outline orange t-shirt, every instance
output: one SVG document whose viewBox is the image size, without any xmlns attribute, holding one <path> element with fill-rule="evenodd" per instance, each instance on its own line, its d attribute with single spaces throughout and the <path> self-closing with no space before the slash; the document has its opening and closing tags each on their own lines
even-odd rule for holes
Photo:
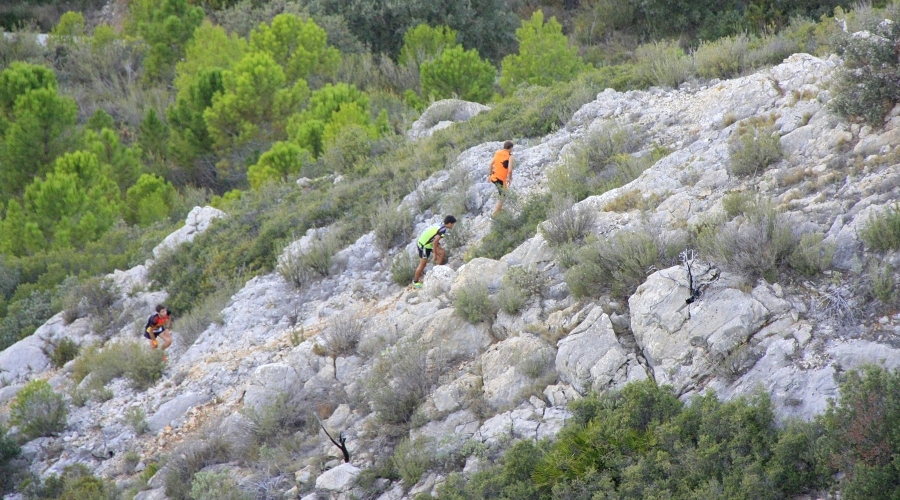
<svg viewBox="0 0 900 500">
<path fill-rule="evenodd" d="M 505 149 L 501 149 L 495 153 L 492 163 L 490 182 L 501 181 L 505 184 L 509 173 L 510 151 Z"/>
</svg>

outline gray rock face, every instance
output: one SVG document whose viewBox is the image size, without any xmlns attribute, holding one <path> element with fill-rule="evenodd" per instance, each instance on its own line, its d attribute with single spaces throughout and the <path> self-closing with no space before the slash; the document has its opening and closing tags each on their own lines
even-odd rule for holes
<svg viewBox="0 0 900 500">
<path fill-rule="evenodd" d="M 174 248 L 183 243 L 192 241 L 199 234 L 205 231 L 214 220 L 227 215 L 223 212 L 210 206 L 204 207 L 195 207 L 188 215 L 183 227 L 167 236 L 158 246 L 153 249 L 153 254 L 154 258 L 158 258 L 161 252 Z"/>
<path fill-rule="evenodd" d="M 686 273 L 683 267 L 679 266 L 653 273 L 629 300 L 634 335 L 657 382 L 673 385 L 679 393 L 689 387 L 699 375 L 707 373 L 748 339 L 770 318 L 771 314 L 759 301 L 737 289 L 715 285 L 705 292 L 701 299 L 690 304 L 686 302 L 690 295 Z"/>
<path fill-rule="evenodd" d="M 177 425 L 177 421 L 182 417 L 193 407 L 209 400 L 209 396 L 192 392 L 188 392 L 177 397 L 161 405 L 155 413 L 147 419 L 147 423 L 151 431 L 158 432 L 168 425 Z"/>
<path fill-rule="evenodd" d="M 425 110 L 420 118 L 414 122 L 407 134 L 410 139 L 417 139 L 430 136 L 436 131 L 447 127 L 456 122 L 467 121 L 481 112 L 491 109 L 481 104 L 457 99 L 445 99 L 434 103 Z"/>
<path fill-rule="evenodd" d="M 344 492 L 348 491 L 355 485 L 360 472 L 360 468 L 348 463 L 344 463 L 321 474 L 316 480 L 316 489 L 332 492 Z"/>
<path fill-rule="evenodd" d="M 489 293 L 493 293 L 499 288 L 502 277 L 506 274 L 508 267 L 507 263 L 484 258 L 475 258 L 460 268 L 451 288 L 451 294 L 455 296 L 457 290 L 478 284 L 487 287 Z"/>
<path fill-rule="evenodd" d="M 481 356 L 484 398 L 489 404 L 498 409 L 519 404 L 523 392 L 541 379 L 552 373 L 554 354 L 552 347 L 538 337 L 524 333 L 522 336 L 510 338 L 492 346 Z"/>
<path fill-rule="evenodd" d="M 51 362 L 43 350 L 46 344 L 43 339 L 36 335 L 32 335 L 12 345 L 0 353 L 0 375 L 9 383 L 27 381 L 32 375 L 37 374 L 49 369 Z"/>
<path fill-rule="evenodd" d="M 582 394 L 595 390 L 600 391 L 612 388 L 619 388 L 628 382 L 646 379 L 647 374 L 634 355 L 624 348 L 618 341 L 609 318 L 600 307 L 594 306 L 583 321 L 566 337 L 559 341 L 555 364 L 561 380 L 569 384 Z"/>
</svg>

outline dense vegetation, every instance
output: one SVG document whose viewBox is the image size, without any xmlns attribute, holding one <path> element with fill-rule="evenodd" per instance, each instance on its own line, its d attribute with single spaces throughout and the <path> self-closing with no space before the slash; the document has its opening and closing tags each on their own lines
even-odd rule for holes
<svg viewBox="0 0 900 500">
<path fill-rule="evenodd" d="M 397 199 L 417 189 L 418 209 L 465 214 L 470 180 L 452 172 L 453 186 L 445 193 L 423 192 L 419 182 L 452 165 L 459 152 L 483 142 L 540 137 L 561 128 L 576 110 L 606 88 L 624 90 L 740 75 L 798 52 L 842 54 L 849 68 L 836 79 L 834 113 L 878 127 L 900 98 L 895 47 L 900 35 L 897 24 L 878 26 L 883 18 L 898 20 L 898 4 L 882 2 L 845 12 L 854 2 L 830 0 L 521 0 L 372 2 L 364 0 L 131 0 L 124 18 L 99 14 L 99 0 L 10 0 L 0 4 L 0 23 L 8 32 L 0 40 L 0 350 L 26 336 L 58 310 L 69 320 L 91 313 L 101 330 L 119 293 L 96 276 L 135 265 L 198 204 L 210 203 L 230 213 L 196 240 L 160 257 L 150 271 L 156 286 L 166 289 L 187 343 L 215 319 L 231 291 L 253 275 L 277 268 L 298 288 L 331 272 L 332 254 L 372 228 L 387 253 L 408 239 L 408 217 L 392 210 Z M 554 443 L 519 443 L 495 465 L 466 481 L 451 475 L 441 498 L 778 498 L 835 485 L 835 473 L 846 474 L 839 486 L 845 498 L 887 498 L 900 494 L 896 456 L 898 375 L 872 368 L 843 376 L 841 399 L 814 423 L 777 425 L 764 395 L 722 403 L 711 393 L 684 404 L 667 389 L 644 383 L 575 404 L 576 417 Z M 549 173 L 550 194 L 510 201 L 488 235 L 466 255 L 498 258 L 514 248 L 548 218 L 559 222 L 541 229 L 558 254 L 574 296 L 627 296 L 642 281 L 645 269 L 672 259 L 672 249 L 650 238 L 627 233 L 602 244 L 587 237 L 589 215 L 565 211 L 572 203 L 627 183 L 669 151 L 645 143 L 639 130 L 609 128 L 585 139 L 568 163 Z M 747 276 L 770 278 L 783 271 L 813 276 L 827 267 L 831 255 L 820 234 L 800 234 L 761 200 L 726 199 L 729 218 L 697 230 L 696 247 L 708 257 Z M 157 382 L 163 368 L 161 358 L 132 343 L 86 349 L 75 361 L 74 376 L 92 382 L 70 394 L 73 405 L 112 397 L 107 382 L 123 376 L 138 390 Z M 434 381 L 398 360 L 421 360 L 415 346 L 400 345 L 368 389 L 382 421 L 405 430 Z M 238 485 L 202 468 L 236 458 L 212 440 L 182 458 L 167 488 L 185 497 L 209 493 L 217 498 L 242 497 Z M 66 400 L 44 383 L 35 382 L 15 401 L 13 420 L 27 436 L 52 435 L 65 428 Z M 780 145 L 763 118 L 739 126 L 731 152 L 733 176 L 754 176 L 781 158 Z M 454 96 L 491 105 L 492 110 L 412 144 L 402 134 L 431 101 Z M 45 480 L 22 483 L 28 498 L 109 498 L 116 489 L 76 466 Z M 505 294 L 496 307 L 475 290 L 455 307 L 469 321 L 481 321 L 502 309 L 512 314 L 544 285 L 522 275 L 506 292 L 537 282 L 528 295 Z M 897 208 L 875 217 L 861 236 L 871 251 L 898 249 Z M 19 444 L 0 427 L 0 492 L 12 487 L 22 473 Z M 394 453 L 392 477 L 412 479 L 428 468 L 417 445 L 405 441 Z M 267 447 L 281 441 L 280 417 L 296 423 L 296 409 L 287 405 L 277 416 L 257 415 L 256 438 Z M 883 303 L 897 300 L 891 267 L 870 265 L 869 294 Z M 304 256 L 276 262 L 284 247 L 310 228 L 332 227 Z M 627 192 L 604 209 L 646 208 L 655 202 Z M 59 366 L 79 355 L 75 345 L 50 346 Z M 877 37 L 850 39 L 830 15 L 846 21 L 850 32 L 869 28 Z M 464 219 L 447 243 L 451 251 L 467 243 Z M 331 354 L 357 346 L 332 339 L 322 349 Z M 410 265 L 396 258 L 398 282 L 409 282 Z M 128 417 L 137 433 L 146 427 L 143 413 Z M 764 252 L 738 252 L 762 241 Z M 632 154 L 650 147 L 651 156 Z"/>
<path fill-rule="evenodd" d="M 888 499 L 900 493 L 897 465 L 893 457 L 900 444 L 896 442 L 899 374 L 871 366 L 844 375 L 840 385 L 840 398 L 812 423 L 792 422 L 777 424 L 768 397 L 763 393 L 722 403 L 712 392 L 694 398 L 686 405 L 674 396 L 670 387 L 660 387 L 649 381 L 630 384 L 621 391 L 582 399 L 571 406 L 574 416 L 553 442 L 519 441 L 493 465 L 473 475 L 469 481 L 453 475 L 438 491 L 441 500 L 472 499 L 661 499 L 725 498 L 776 499 L 837 487 L 847 499 Z"/>
<path fill-rule="evenodd" d="M 0 349 L 20 339 L 64 306 L 60 284 L 131 266 L 148 257 L 148 250 L 196 204 L 210 202 L 236 215 L 194 243 L 165 258 L 154 270 L 154 279 L 172 294 L 175 310 L 182 315 L 226 282 L 273 268 L 282 244 L 310 228 L 367 217 L 374 205 L 403 196 L 462 149 L 483 141 L 544 135 L 562 125 L 578 107 L 604 88 L 628 89 L 657 84 L 676 85 L 690 77 L 728 77 L 777 60 L 793 52 L 835 46 L 841 32 L 832 24 L 812 22 L 839 6 L 835 1 L 636 2 L 589 1 L 569 2 L 494 0 L 487 2 L 377 2 L 318 0 L 299 2 L 247 0 L 134 0 L 125 19 L 103 18 L 92 1 L 22 0 L 4 3 L 0 23 L 17 30 L 0 40 L 0 281 Z M 412 147 L 401 137 L 410 122 L 429 101 L 454 96 L 492 104 L 494 111 Z M 514 247 L 545 215 L 540 202 L 522 200 L 526 212 L 501 221 L 475 255 L 494 255 Z M 640 170 L 610 178 L 603 165 L 587 167 L 597 172 L 597 184 L 573 182 L 579 172 L 563 174 L 563 197 L 578 199 L 614 186 Z M 303 193 L 278 186 L 301 176 L 318 179 Z M 23 26 L 51 33 L 43 45 Z M 342 174 L 344 182 L 336 185 L 323 179 L 327 174 Z M 444 198 L 440 208 L 466 210 Z M 628 165 L 619 153 L 606 164 Z M 673 58 L 685 66 L 661 64 Z M 520 229 L 513 234 L 503 228 L 511 224 Z"/>
</svg>

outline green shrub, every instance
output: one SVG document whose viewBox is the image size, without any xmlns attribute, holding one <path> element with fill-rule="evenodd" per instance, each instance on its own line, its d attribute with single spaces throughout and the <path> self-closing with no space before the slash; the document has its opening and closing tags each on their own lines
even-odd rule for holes
<svg viewBox="0 0 900 500">
<path fill-rule="evenodd" d="M 702 42 L 693 54 L 694 62 L 698 74 L 705 78 L 716 78 L 725 79 L 738 76 L 746 69 L 750 40 L 744 33 L 730 37 L 724 37 L 711 42 Z"/>
<path fill-rule="evenodd" d="M 69 361 L 76 358 L 79 353 L 80 348 L 78 344 L 70 338 L 67 337 L 62 339 L 58 342 L 52 345 L 52 351 L 50 354 L 50 360 L 54 367 L 59 368 L 66 364 Z"/>
<path fill-rule="evenodd" d="M 513 250 L 528 238 L 534 235 L 537 225 L 546 218 L 548 199 L 546 195 L 531 196 L 523 205 L 515 198 L 514 193 L 509 193 L 502 211 L 493 218 L 491 230 L 482 240 L 479 246 L 472 250 L 472 257 L 485 257 L 493 259 L 498 259 Z"/>
<path fill-rule="evenodd" d="M 255 442 L 261 445 L 274 445 L 296 433 L 307 434 L 317 432 L 318 426 L 309 404 L 302 401 L 292 395 L 282 393 L 273 398 L 269 403 L 258 410 L 251 407 L 245 407 L 242 413 L 250 422 L 249 431 Z"/>
<path fill-rule="evenodd" d="M 382 351 L 378 356 L 370 373 L 366 386 L 366 393 L 379 421 L 391 425 L 408 425 L 414 413 L 434 387 L 440 374 L 438 366 L 429 366 L 428 352 L 425 346 L 420 343 L 412 341 L 405 341 L 396 344 Z"/>
<path fill-rule="evenodd" d="M 54 312 L 51 305 L 52 293 L 39 290 L 34 290 L 20 298 L 14 296 L 9 305 L 6 316 L 0 322 L 0 349 L 4 349 L 20 340 L 33 334 L 36 329 L 50 318 Z M 23 292 L 27 289 L 19 287 Z"/>
<path fill-rule="evenodd" d="M 330 229 L 325 232 L 318 232 L 309 243 L 305 251 L 288 250 L 279 260 L 278 271 L 286 281 L 292 284 L 298 289 L 302 289 L 310 283 L 317 277 L 322 278 L 329 276 L 331 272 L 332 257 L 342 248 L 342 237 L 338 229 Z"/>
<path fill-rule="evenodd" d="M 503 283 L 498 291 L 496 299 L 498 305 L 501 310 L 509 314 L 518 314 L 530 298 L 521 290 Z"/>
<path fill-rule="evenodd" d="M 824 243 L 824 234 L 816 232 L 802 235 L 799 242 L 788 258 L 788 264 L 794 270 L 802 274 L 809 276 L 815 276 L 830 268 L 835 249 L 835 244 Z"/>
<path fill-rule="evenodd" d="M 397 245 L 407 243 L 410 236 L 413 225 L 413 218 L 411 212 L 403 206 L 399 207 L 393 200 L 385 202 L 373 212 L 370 218 L 370 225 L 374 231 L 376 242 L 380 248 L 386 251 Z"/>
<path fill-rule="evenodd" d="M 154 384 L 160 378 L 165 367 L 164 354 L 161 350 L 153 350 L 139 342 L 116 342 L 108 345 L 103 350 L 92 347 L 85 349 L 75 362 L 73 369 L 73 377 L 76 382 L 80 382 L 88 375 L 92 375 L 92 382 L 103 385 L 118 377 L 126 377 L 134 388 L 143 390 Z"/>
<path fill-rule="evenodd" d="M 325 355 L 335 357 L 350 355 L 354 354 L 364 331 L 364 320 L 351 312 L 345 312 L 336 315 L 329 320 L 321 336 Z"/>
<path fill-rule="evenodd" d="M 665 258 L 666 248 L 658 243 L 654 237 L 646 232 L 627 232 L 621 231 L 611 238 L 583 247 L 576 256 L 577 264 L 569 268 L 565 274 L 565 279 L 574 297 L 598 297 L 607 292 L 611 293 L 615 296 L 625 298 L 632 294 L 639 285 L 644 282 L 652 267 L 660 265 Z"/>
<path fill-rule="evenodd" d="M 233 476 L 229 471 L 216 472 L 206 471 L 195 473 L 191 482 L 191 488 L 190 497 L 194 500 L 250 500 L 256 497 L 249 493 L 241 490 Z"/>
<path fill-rule="evenodd" d="M 829 106 L 839 115 L 851 119 L 863 119 L 874 127 L 879 128 L 884 125 L 884 118 L 900 100 L 900 82 L 897 81 L 898 63 L 895 53 L 895 45 L 900 38 L 900 27 L 896 22 L 880 24 L 872 29 L 872 37 L 845 36 L 836 47 L 838 54 L 844 58 L 844 65 L 837 75 L 834 96 Z"/>
<path fill-rule="evenodd" d="M 0 425 L 0 494 L 10 493 L 15 485 L 19 469 L 19 465 L 16 461 L 20 454 L 21 450 L 15 439 L 7 435 L 7 429 L 2 425 Z"/>
<path fill-rule="evenodd" d="M 581 207 L 575 207 L 568 201 L 564 201 L 556 205 L 546 222 L 540 225 L 540 230 L 544 238 L 550 246 L 557 247 L 569 243 L 581 242 L 593 228 L 595 220 L 594 212 L 587 208 Z"/>
<path fill-rule="evenodd" d="M 895 205 L 876 215 L 871 216 L 867 222 L 860 231 L 860 236 L 867 246 L 874 251 L 881 252 L 894 251 L 900 249 L 900 203 Z"/>
<path fill-rule="evenodd" d="M 24 485 L 24 492 L 27 498 L 63 500 L 113 500 L 118 497 L 115 484 L 101 479 L 93 475 L 85 465 L 81 464 L 64 467 L 61 475 L 52 474 L 43 480 L 27 481 Z"/>
<path fill-rule="evenodd" d="M 719 225 L 706 226 L 698 235 L 698 244 L 700 251 L 711 259 L 744 276 L 752 281 L 762 277 L 771 283 L 777 279 L 779 270 L 785 266 L 799 244 L 799 240 L 786 215 L 779 213 L 769 206 L 764 204 L 754 208 L 752 212 L 746 213 L 744 218 Z"/>
<path fill-rule="evenodd" d="M 27 384 L 17 395 L 15 401 L 10 408 L 10 421 L 19 428 L 22 433 L 30 439 L 57 434 L 65 429 L 68 411 L 63 396 L 55 392 L 45 380 L 35 380 Z"/>
<path fill-rule="evenodd" d="M 403 440 L 397 445 L 391 458 L 391 466 L 403 482 L 404 486 L 408 489 L 417 483 L 425 472 L 433 466 L 435 451 L 428 440 L 421 438 L 414 440 L 407 439 Z"/>
<path fill-rule="evenodd" d="M 538 269 L 520 267 L 510 268 L 501 281 L 501 285 L 497 295 L 497 301 L 501 309 L 509 314 L 517 314 L 532 296 L 542 297 L 546 284 L 546 277 Z"/>
<path fill-rule="evenodd" d="M 820 473 L 815 443 L 821 436 L 820 427 L 814 424 L 791 423 L 779 430 L 769 399 L 762 393 L 721 403 L 714 393 L 694 397 L 688 406 L 678 400 L 671 387 L 660 387 L 650 380 L 627 385 L 622 391 L 590 396 L 573 404 L 571 409 L 574 415 L 552 443 L 524 440 L 515 444 L 494 464 L 471 476 L 467 483 L 452 475 L 438 491 L 438 499 L 537 498 L 611 498 L 634 499 L 648 498 L 648 491 L 661 498 L 750 498 L 779 498 L 789 498 L 801 492 L 826 486 L 828 474 Z"/>
<path fill-rule="evenodd" d="M 149 430 L 149 426 L 146 420 L 146 415 L 143 409 L 136 407 L 129 407 L 125 412 L 125 420 L 134 431 L 136 435 L 142 435 Z"/>
<path fill-rule="evenodd" d="M 395 256 L 392 260 L 390 272 L 392 281 L 399 286 L 404 287 L 409 285 L 413 280 L 417 263 L 416 261 L 407 251 L 403 250 Z"/>
<path fill-rule="evenodd" d="M 454 300 L 454 307 L 457 314 L 470 323 L 476 323 L 491 319 L 496 315 L 496 308 L 489 294 L 487 285 L 479 283 L 469 283 L 456 290 Z"/>
<path fill-rule="evenodd" d="M 761 172 L 770 165 L 782 159 L 783 155 L 780 138 L 770 119 L 740 123 L 729 141 L 730 162 L 729 170 L 732 175 L 739 176 L 752 176 Z"/>
<path fill-rule="evenodd" d="M 167 472 L 164 479 L 164 488 L 166 496 L 174 500 L 192 500 L 192 481 L 195 474 L 205 468 L 214 465 L 227 462 L 232 458 L 232 447 L 220 436 L 205 436 L 202 440 L 186 442 L 173 454 L 173 458 L 167 464 Z"/>
<path fill-rule="evenodd" d="M 743 214 L 758 204 L 758 200 L 755 196 L 743 191 L 738 192 L 732 192 L 725 195 L 722 199 L 723 209 L 724 209 L 729 220 Z"/>
<path fill-rule="evenodd" d="M 828 407 L 824 415 L 819 418 L 825 432 L 819 444 L 824 467 L 822 472 L 831 473 L 839 471 L 845 472 L 847 477 L 841 484 L 842 493 L 848 498 L 890 498 L 900 493 L 900 465 L 893 457 L 898 445 L 897 439 L 900 420 L 900 398 L 900 372 L 890 372 L 874 365 L 867 365 L 859 370 L 846 373 L 840 383 L 839 400 Z"/>
<path fill-rule="evenodd" d="M 895 303 L 897 299 L 896 286 L 893 267 L 887 263 L 879 264 L 872 261 L 867 270 L 867 276 L 869 280 L 871 289 L 871 296 L 877 299 L 885 305 Z"/>
<path fill-rule="evenodd" d="M 693 73 L 693 61 L 681 48 L 676 41 L 653 42 L 640 46 L 634 54 L 637 60 L 635 69 L 640 78 L 647 80 L 653 85 L 676 88 L 691 77 Z"/>
<path fill-rule="evenodd" d="M 642 172 L 660 158 L 660 150 L 656 150 L 648 157 L 635 157 L 628 154 L 638 151 L 644 144 L 643 134 L 632 128 L 622 127 L 616 124 L 611 125 L 591 131 L 575 147 L 565 163 L 561 164 L 548 174 L 548 180 L 550 191 L 556 199 L 571 199 L 576 202 L 593 195 L 598 195 L 636 179 Z"/>
</svg>

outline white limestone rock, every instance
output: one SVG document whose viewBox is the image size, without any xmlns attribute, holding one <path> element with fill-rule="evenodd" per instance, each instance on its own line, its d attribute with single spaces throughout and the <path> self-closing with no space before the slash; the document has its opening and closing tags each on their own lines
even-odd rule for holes
<svg viewBox="0 0 900 500">
<path fill-rule="evenodd" d="M 315 485 L 317 490 L 322 490 L 332 492 L 346 492 L 353 488 L 355 485 L 361 470 L 357 467 L 349 463 L 344 463 L 340 465 L 324 472 L 316 479 Z"/>
<path fill-rule="evenodd" d="M 406 135 L 413 140 L 430 136 L 436 131 L 449 126 L 456 122 L 467 121 L 478 114 L 492 108 L 480 104 L 456 99 L 446 99 L 435 102 L 424 111 L 419 119 L 414 122 Z"/>
</svg>

